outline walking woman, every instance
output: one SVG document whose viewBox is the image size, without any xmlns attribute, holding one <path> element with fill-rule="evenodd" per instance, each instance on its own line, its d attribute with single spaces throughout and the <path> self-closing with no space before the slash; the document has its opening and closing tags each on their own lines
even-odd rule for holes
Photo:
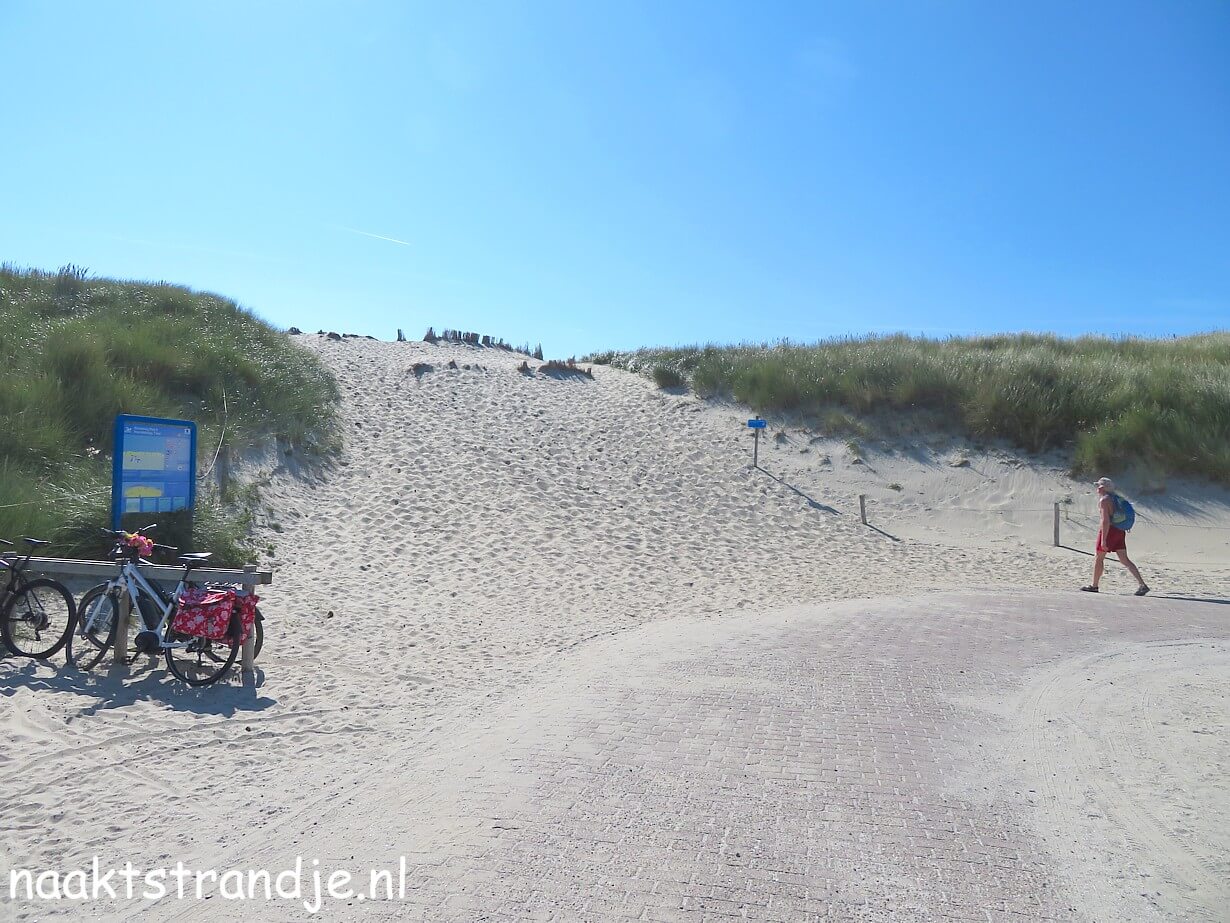
<svg viewBox="0 0 1230 923">
<path fill-rule="evenodd" d="M 1115 486 L 1112 480 L 1103 476 L 1096 483 L 1100 520 L 1100 527 L 1097 538 L 1092 583 L 1081 588 L 1085 592 L 1099 592 L 1099 586 L 1103 573 L 1106 554 L 1110 552 L 1116 553 L 1120 561 L 1138 582 L 1138 588 L 1135 592 L 1135 596 L 1143 596 L 1149 592 L 1149 588 L 1142 578 L 1138 569 L 1128 556 L 1126 548 L 1126 531 L 1114 526 L 1112 520 L 1116 502 Z"/>
</svg>

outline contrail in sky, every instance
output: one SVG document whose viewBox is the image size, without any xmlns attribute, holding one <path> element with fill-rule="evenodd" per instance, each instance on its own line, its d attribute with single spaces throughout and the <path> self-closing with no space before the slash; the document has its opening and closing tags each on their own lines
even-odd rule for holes
<svg viewBox="0 0 1230 923">
<path fill-rule="evenodd" d="M 414 245 L 406 241 L 368 232 L 344 226 L 334 226 L 340 229 L 346 231 L 371 238 L 382 240 L 409 247 L 413 247 Z"/>
<path fill-rule="evenodd" d="M 320 226 L 342 231 L 417 249 L 418 245 L 400 239 L 377 234 L 347 226 L 327 224 L 322 222 Z M 451 285 L 463 286 L 472 284 L 469 280 L 412 271 L 408 274 L 423 280 Z"/>
</svg>

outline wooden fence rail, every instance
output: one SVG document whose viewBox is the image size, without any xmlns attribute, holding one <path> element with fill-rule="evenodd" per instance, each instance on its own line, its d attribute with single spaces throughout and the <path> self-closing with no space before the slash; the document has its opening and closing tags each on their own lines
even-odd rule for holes
<svg viewBox="0 0 1230 923">
<path fill-rule="evenodd" d="M 101 582 L 115 577 L 118 571 L 118 564 L 111 562 L 32 557 L 23 572 L 28 575 L 39 574 L 57 578 L 66 577 L 93 577 Z M 192 582 L 210 581 L 239 584 L 249 592 L 255 592 L 256 586 L 273 584 L 272 571 L 261 571 L 252 563 L 241 569 L 202 567 L 192 570 Z M 126 594 L 121 597 L 113 656 L 115 664 L 124 664 L 127 650 L 131 603 Z M 143 565 L 139 568 L 146 579 L 177 582 L 184 576 L 184 567 L 175 565 Z M 241 656 L 242 670 L 249 676 L 254 669 L 255 635 L 253 631 L 243 646 Z"/>
</svg>

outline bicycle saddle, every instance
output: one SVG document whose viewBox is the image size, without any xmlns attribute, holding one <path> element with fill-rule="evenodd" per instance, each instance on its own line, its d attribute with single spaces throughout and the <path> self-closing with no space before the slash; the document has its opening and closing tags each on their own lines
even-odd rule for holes
<svg viewBox="0 0 1230 923">
<path fill-rule="evenodd" d="M 208 559 L 212 556 L 212 553 L 207 552 L 201 553 L 186 554 L 179 556 L 177 560 L 189 570 L 196 567 L 202 566 L 208 563 Z"/>
<path fill-rule="evenodd" d="M 41 540 L 28 537 L 23 537 L 23 541 L 32 547 L 40 547 L 49 545 L 52 543 L 47 540 Z"/>
</svg>

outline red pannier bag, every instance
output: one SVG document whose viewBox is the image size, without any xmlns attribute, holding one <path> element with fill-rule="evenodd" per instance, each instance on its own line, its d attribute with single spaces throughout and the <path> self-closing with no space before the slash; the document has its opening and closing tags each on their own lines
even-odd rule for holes
<svg viewBox="0 0 1230 923">
<path fill-rule="evenodd" d="M 240 643 L 247 640 L 254 624 L 258 597 L 228 588 L 188 588 L 182 593 L 178 610 L 173 618 L 170 626 L 173 631 L 183 634 L 229 644 L 232 612 L 239 612 L 242 628 Z"/>
<path fill-rule="evenodd" d="M 242 631 L 240 639 L 241 644 L 247 641 L 252 632 L 256 618 L 257 605 L 259 598 L 254 594 L 239 590 L 235 595 L 235 601 L 234 605 L 241 618 Z"/>
</svg>

